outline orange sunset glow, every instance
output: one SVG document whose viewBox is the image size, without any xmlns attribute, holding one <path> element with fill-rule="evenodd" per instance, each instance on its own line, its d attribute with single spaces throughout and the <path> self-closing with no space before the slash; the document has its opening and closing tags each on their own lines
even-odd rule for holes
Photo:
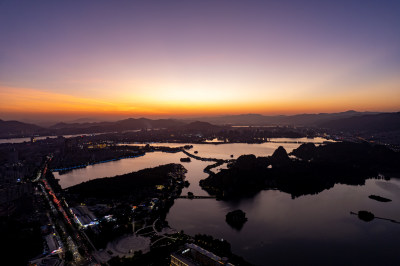
<svg viewBox="0 0 400 266">
<path fill-rule="evenodd" d="M 251 5 L 246 7 L 221 3 L 210 9 L 207 5 L 185 4 L 181 7 L 185 12 L 168 5 L 132 4 L 117 6 L 87 4 L 81 7 L 82 12 L 77 12 L 73 5 L 65 5 L 63 9 L 51 4 L 42 7 L 34 5 L 10 6 L 19 16 L 2 15 L 0 29 L 7 41 L 0 44 L 0 50 L 4 56 L 0 63 L 0 113 L 2 119 L 22 119 L 30 117 L 60 114 L 77 118 L 82 116 L 137 117 L 143 116 L 158 117 L 206 116 L 243 113 L 280 114 L 339 112 L 352 109 L 362 111 L 397 111 L 400 106 L 400 40 L 395 17 L 384 13 L 371 17 L 369 9 L 356 18 L 349 12 L 332 8 L 332 13 L 321 14 L 288 6 Z M 32 22 L 25 28 L 24 19 Z"/>
<path fill-rule="evenodd" d="M 279 99 L 279 95 L 274 97 L 272 96 L 261 99 L 242 98 L 234 95 L 216 97 L 208 99 L 208 93 L 189 92 L 181 95 L 179 90 L 175 90 L 176 94 L 174 98 L 174 91 L 169 91 L 171 95 L 165 95 L 150 97 L 146 95 L 137 95 L 133 96 L 115 95 L 111 99 L 107 97 L 79 97 L 66 94 L 43 91 L 35 89 L 15 88 L 1 88 L 0 95 L 1 102 L 0 111 L 5 114 L 9 113 L 13 115 L 24 114 L 28 109 L 30 114 L 39 114 L 90 115 L 99 116 L 104 115 L 125 116 L 188 116 L 250 113 L 273 114 L 285 114 L 327 112 L 332 112 L 352 109 L 377 111 L 382 110 L 397 110 L 400 96 L 400 92 L 395 85 L 389 85 L 383 88 L 387 90 L 390 94 L 382 94 L 379 87 L 371 89 L 361 94 L 349 91 L 346 95 L 334 94 L 329 97 L 324 97 L 318 94 L 305 97 L 294 95 L 285 99 Z"/>
</svg>

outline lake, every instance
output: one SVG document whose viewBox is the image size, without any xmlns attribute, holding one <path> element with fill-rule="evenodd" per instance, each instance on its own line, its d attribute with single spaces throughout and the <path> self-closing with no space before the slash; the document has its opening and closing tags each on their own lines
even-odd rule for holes
<svg viewBox="0 0 400 266">
<path fill-rule="evenodd" d="M 360 221 L 356 215 L 350 215 L 350 211 L 369 210 L 377 216 L 400 221 L 400 183 L 398 179 L 385 180 L 369 179 L 364 186 L 337 185 L 316 195 L 308 195 L 293 199 L 290 195 L 276 190 L 264 190 L 253 197 L 235 201 L 218 201 L 214 199 L 177 199 L 167 215 L 167 220 L 171 227 L 192 235 L 199 233 L 208 234 L 228 240 L 232 245 L 233 252 L 258 265 L 336 265 L 340 264 L 353 265 L 400 265 L 400 258 L 397 253 L 400 242 L 400 225 L 389 221 L 375 219 L 370 222 Z M 60 176 L 54 173 L 63 188 L 91 179 L 122 174 L 168 163 L 181 163 L 180 158 L 185 157 L 183 153 L 172 153 L 152 152 L 142 157 L 120 160 L 91 166 L 81 169 L 77 169 Z M 194 144 L 190 152 L 198 151 L 198 156 L 228 159 L 232 153 L 236 158 L 242 154 L 254 154 L 258 156 L 269 156 L 281 144 L 289 152 L 301 144 L 294 143 L 241 144 Z M 182 163 L 188 171 L 186 177 L 190 184 L 182 193 L 192 192 L 196 195 L 209 195 L 199 187 L 199 181 L 207 177 L 203 170 L 210 162 L 193 160 L 188 163 Z M 245 212 L 248 220 L 240 231 L 232 228 L 225 221 L 226 212 L 241 208 Z M 367 197 L 372 194 L 378 195 L 392 199 L 392 202 L 384 203 L 372 200 Z M 165 143 L 156 145 L 163 146 L 185 145 Z"/>
</svg>

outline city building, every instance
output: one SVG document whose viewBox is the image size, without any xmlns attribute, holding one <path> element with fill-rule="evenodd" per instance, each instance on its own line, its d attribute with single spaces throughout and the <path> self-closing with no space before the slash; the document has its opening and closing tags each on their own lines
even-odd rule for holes
<svg viewBox="0 0 400 266">
<path fill-rule="evenodd" d="M 76 223 L 80 226 L 86 227 L 91 225 L 98 224 L 98 222 L 96 216 L 85 206 L 78 206 L 70 209 L 71 214 L 74 216 L 74 219 Z"/>
<path fill-rule="evenodd" d="M 222 258 L 209 251 L 198 246 L 192 243 L 186 243 L 184 247 L 177 251 L 171 254 L 171 266 L 200 266 L 198 265 L 207 266 L 219 266 L 224 265 L 229 266 L 233 266 L 233 264 L 229 263 L 227 258 Z"/>
</svg>

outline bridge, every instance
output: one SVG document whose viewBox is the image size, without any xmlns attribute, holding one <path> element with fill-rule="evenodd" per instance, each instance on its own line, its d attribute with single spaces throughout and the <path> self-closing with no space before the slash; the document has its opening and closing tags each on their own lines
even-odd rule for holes
<svg viewBox="0 0 400 266">
<path fill-rule="evenodd" d="M 183 149 L 181 151 L 189 157 L 193 158 L 197 160 L 206 161 L 220 162 L 227 163 L 235 160 L 229 160 L 213 158 L 206 158 L 195 155 L 190 153 Z"/>
<path fill-rule="evenodd" d="M 178 198 L 193 199 L 207 199 L 214 198 L 215 200 L 216 196 L 198 196 L 192 195 L 194 196 L 179 196 Z"/>
<path fill-rule="evenodd" d="M 272 141 L 268 140 L 270 141 L 266 141 L 266 143 L 279 143 L 294 144 L 306 144 L 311 142 L 304 141 Z M 312 142 L 314 144 L 324 144 L 324 142 Z"/>
</svg>

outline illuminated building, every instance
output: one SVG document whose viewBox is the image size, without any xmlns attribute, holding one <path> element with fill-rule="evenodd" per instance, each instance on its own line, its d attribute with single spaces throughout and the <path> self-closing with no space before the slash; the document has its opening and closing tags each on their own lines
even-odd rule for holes
<svg viewBox="0 0 400 266">
<path fill-rule="evenodd" d="M 200 265 L 209 266 L 220 266 L 222 265 L 233 266 L 233 264 L 229 263 L 227 258 L 222 258 L 209 251 L 206 250 L 194 244 L 190 243 L 186 243 L 184 248 L 183 248 L 178 251 L 171 254 L 171 266 L 192 266 L 192 265 L 196 266 Z"/>
</svg>

